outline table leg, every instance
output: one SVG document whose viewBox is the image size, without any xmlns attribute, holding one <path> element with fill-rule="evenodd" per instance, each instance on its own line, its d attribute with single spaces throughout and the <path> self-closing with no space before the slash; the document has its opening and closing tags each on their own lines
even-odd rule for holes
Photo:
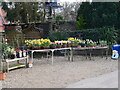
<svg viewBox="0 0 120 90">
<path fill-rule="evenodd" d="M 28 56 L 27 56 L 25 64 L 27 66 L 25 66 L 27 69 L 28 65 L 27 67 L 28 63 Z"/>
<path fill-rule="evenodd" d="M 84 50 L 85 56 L 87 60 L 87 50 Z"/>
<path fill-rule="evenodd" d="M 48 51 L 47 54 L 47 59 L 49 56 L 48 55 Z"/>
<path fill-rule="evenodd" d="M 31 55 L 31 60 L 33 64 L 33 54 L 34 52 L 32 50 Z"/>
<path fill-rule="evenodd" d="M 5 63 L 7 64 L 7 72 L 9 72 L 9 62 Z"/>
<path fill-rule="evenodd" d="M 102 51 L 102 59 L 103 57 L 103 49 Z"/>
<path fill-rule="evenodd" d="M 53 65 L 54 53 L 54 51 L 52 51 L 52 65 Z"/>
<path fill-rule="evenodd" d="M 67 51 L 68 61 L 70 61 L 70 50 Z"/>
<path fill-rule="evenodd" d="M 89 57 L 91 61 L 92 59 L 91 60 L 92 56 L 92 49 L 88 50 L 90 51 L 90 56 Z"/>
<path fill-rule="evenodd" d="M 71 52 L 70 55 L 71 53 L 70 57 L 71 55 L 70 61 L 74 62 L 73 61 L 73 48 L 71 48 Z"/>
<path fill-rule="evenodd" d="M 67 51 L 65 50 L 64 56 L 66 57 L 67 55 L 66 56 Z"/>
<path fill-rule="evenodd" d="M 106 59 L 108 59 L 108 50 L 110 49 L 106 49 Z"/>
</svg>

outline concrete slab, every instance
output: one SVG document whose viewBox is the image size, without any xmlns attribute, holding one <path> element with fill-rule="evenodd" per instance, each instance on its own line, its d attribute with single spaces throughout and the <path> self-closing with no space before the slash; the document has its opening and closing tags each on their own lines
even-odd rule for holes
<svg viewBox="0 0 120 90">
<path fill-rule="evenodd" d="M 114 71 L 114 72 L 109 73 L 102 75 L 101 75 L 97 77 L 86 79 L 83 80 L 74 84 L 69 85 L 67 88 L 118 88 L 118 71 Z"/>
</svg>

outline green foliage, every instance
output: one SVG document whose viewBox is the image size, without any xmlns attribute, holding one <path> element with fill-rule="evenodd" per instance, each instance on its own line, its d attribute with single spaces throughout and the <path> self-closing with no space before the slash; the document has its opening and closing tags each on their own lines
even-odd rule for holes
<svg viewBox="0 0 120 90">
<path fill-rule="evenodd" d="M 82 15 L 81 14 L 78 18 L 78 21 L 77 19 L 76 23 L 78 29 L 83 29 L 83 28 L 85 24 L 84 19 Z"/>
<path fill-rule="evenodd" d="M 117 41 L 120 45 L 120 29 L 118 29 L 117 32 L 118 34 Z"/>
<path fill-rule="evenodd" d="M 51 41 L 62 40 L 66 40 L 69 36 L 69 34 L 65 32 L 61 31 L 62 32 L 56 31 L 51 31 L 49 34 L 49 38 Z"/>
<path fill-rule="evenodd" d="M 7 51 L 7 47 L 8 45 L 4 43 L 1 43 L 0 41 L 0 52 L 1 50 L 0 55 L 2 52 L 2 56 L 4 56 Z"/>
<path fill-rule="evenodd" d="M 6 52 L 9 56 L 10 55 L 14 54 L 14 48 L 8 47 L 7 48 Z"/>
<path fill-rule="evenodd" d="M 101 40 L 99 41 L 100 45 L 107 45 L 107 41 Z"/>
<path fill-rule="evenodd" d="M 55 21 L 59 21 L 63 20 L 63 16 L 61 15 L 57 15 L 55 19 L 57 20 Z"/>
</svg>

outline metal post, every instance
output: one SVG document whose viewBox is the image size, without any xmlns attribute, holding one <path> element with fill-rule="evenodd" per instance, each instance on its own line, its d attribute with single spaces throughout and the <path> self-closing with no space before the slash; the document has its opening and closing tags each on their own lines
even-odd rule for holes
<svg viewBox="0 0 120 90">
<path fill-rule="evenodd" d="M 31 51 L 31 60 L 33 64 L 33 55 L 34 51 Z"/>
<path fill-rule="evenodd" d="M 74 62 L 73 61 L 73 48 L 71 46 L 71 53 L 70 51 L 71 56 L 70 61 Z"/>
<path fill-rule="evenodd" d="M 52 50 L 52 66 L 53 64 L 54 54 L 54 50 Z"/>
</svg>

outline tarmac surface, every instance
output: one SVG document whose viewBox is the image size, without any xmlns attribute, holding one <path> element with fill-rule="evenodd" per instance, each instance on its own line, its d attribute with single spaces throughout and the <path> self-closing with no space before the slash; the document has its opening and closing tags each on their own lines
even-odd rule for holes
<svg viewBox="0 0 120 90">
<path fill-rule="evenodd" d="M 101 75 L 97 77 L 85 79 L 78 82 L 74 84 L 69 85 L 67 88 L 118 88 L 118 71 L 115 71 L 113 72 Z"/>
</svg>

